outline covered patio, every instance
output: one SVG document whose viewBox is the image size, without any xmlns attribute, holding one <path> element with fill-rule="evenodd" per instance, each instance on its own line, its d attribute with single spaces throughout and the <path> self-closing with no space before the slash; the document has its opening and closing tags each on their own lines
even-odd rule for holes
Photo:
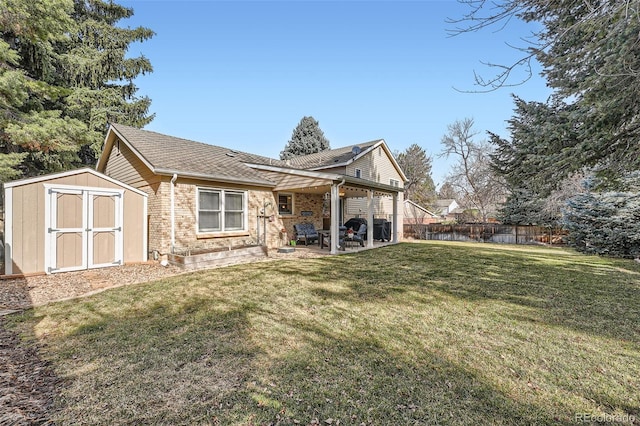
<svg viewBox="0 0 640 426">
<path fill-rule="evenodd" d="M 390 204 L 390 212 L 383 215 L 386 220 L 390 215 L 391 229 L 390 241 L 385 244 L 396 244 L 399 240 L 399 227 L 402 221 L 399 206 L 401 199 L 402 188 L 346 175 L 262 165 L 251 165 L 255 168 L 269 174 L 269 178 L 278 183 L 273 190 L 278 203 L 279 215 L 288 233 L 292 233 L 293 225 L 299 222 L 311 222 L 319 230 L 328 231 L 330 255 L 341 251 L 339 245 L 339 227 L 351 217 L 358 217 L 366 219 L 368 225 L 364 248 L 368 249 L 381 246 L 374 243 L 374 220 L 376 213 L 381 211 Z M 301 200 L 298 204 L 305 206 L 296 206 L 296 197 Z M 353 246 L 350 251 L 363 248 Z"/>
</svg>

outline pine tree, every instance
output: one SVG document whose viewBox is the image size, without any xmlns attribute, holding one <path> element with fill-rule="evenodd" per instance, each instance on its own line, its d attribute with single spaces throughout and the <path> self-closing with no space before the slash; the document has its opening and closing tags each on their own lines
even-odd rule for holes
<svg viewBox="0 0 640 426">
<path fill-rule="evenodd" d="M 605 191 L 592 191 L 600 184 L 593 179 L 587 181 L 584 192 L 570 199 L 564 212 L 564 227 L 569 231 L 568 243 L 579 251 L 596 254 L 630 258 L 640 256 L 640 172 L 632 172 L 621 179 L 620 186 L 621 190 Z"/>
<path fill-rule="evenodd" d="M 330 149 L 330 143 L 325 137 L 323 132 L 320 128 L 318 122 L 312 116 L 304 116 L 294 130 L 290 139 L 284 149 L 280 154 L 280 159 L 285 160 L 297 156 L 311 154 Z"/>
<path fill-rule="evenodd" d="M 149 98 L 135 98 L 136 87 L 131 83 L 138 74 L 151 71 L 151 66 L 145 58 L 124 59 L 129 43 L 148 39 L 154 34 L 146 28 L 123 29 L 113 26 L 121 19 L 131 16 L 133 11 L 110 2 L 96 0 L 0 0 L 0 76 L 0 105 L 4 113 L 0 117 L 0 179 L 4 180 L 73 168 L 85 164 L 94 164 L 104 137 L 108 121 L 116 121 L 140 127 L 154 118 L 148 115 Z"/>
<path fill-rule="evenodd" d="M 542 66 L 547 85 L 554 90 L 551 100 L 546 104 L 517 105 L 518 125 L 529 129 L 525 135 L 520 128 L 513 136 L 515 153 L 527 163 L 519 166 L 517 161 L 505 166 L 514 176 L 523 171 L 529 176 L 535 176 L 538 182 L 558 182 L 585 167 L 611 179 L 640 168 L 640 157 L 637 142 L 640 138 L 640 102 L 640 50 L 638 46 L 638 35 L 640 31 L 640 0 L 595 1 L 499 0 L 493 2 L 460 0 L 471 8 L 469 13 L 456 23 L 455 33 L 473 32 L 492 25 L 506 25 L 512 18 L 539 24 L 540 29 L 528 40 L 530 44 L 521 49 L 524 56 L 518 62 L 497 67 L 499 74 L 489 79 L 478 78 L 477 82 L 490 90 L 515 84 L 509 80 L 513 70 L 536 59 Z"/>
<path fill-rule="evenodd" d="M 421 205 L 431 207 L 436 198 L 435 187 L 431 174 L 432 168 L 432 159 L 427 154 L 425 150 L 416 144 L 411 144 L 406 150 L 395 155 L 396 161 L 407 177 L 407 181 L 404 186 L 405 192 L 405 198 L 413 201 Z"/>
</svg>

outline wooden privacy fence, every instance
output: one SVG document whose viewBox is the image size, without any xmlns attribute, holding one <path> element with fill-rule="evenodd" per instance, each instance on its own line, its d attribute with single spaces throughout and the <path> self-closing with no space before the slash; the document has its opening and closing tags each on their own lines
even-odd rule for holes
<svg viewBox="0 0 640 426">
<path fill-rule="evenodd" d="M 559 245 L 564 243 L 564 237 L 567 233 L 562 229 L 536 226 L 489 224 L 458 224 L 454 225 L 434 224 L 404 224 L 404 235 L 418 239 L 452 241 L 470 241 L 515 244 L 532 244 L 539 243 Z"/>
</svg>

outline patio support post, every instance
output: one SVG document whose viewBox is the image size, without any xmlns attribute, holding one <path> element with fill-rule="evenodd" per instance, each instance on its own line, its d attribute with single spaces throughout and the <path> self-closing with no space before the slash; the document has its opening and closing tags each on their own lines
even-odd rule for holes
<svg viewBox="0 0 640 426">
<path fill-rule="evenodd" d="M 339 243 L 339 222 L 338 224 L 339 216 L 339 184 L 333 183 L 331 187 L 331 223 L 330 232 L 331 236 L 330 241 L 330 254 L 336 254 Z"/>
<path fill-rule="evenodd" d="M 395 192 L 392 194 L 393 198 L 393 206 L 392 235 L 392 243 L 398 243 L 398 192 Z"/>
<path fill-rule="evenodd" d="M 374 192 L 371 188 L 367 192 L 367 224 L 368 222 L 367 231 L 367 248 L 373 248 L 374 244 L 373 237 L 373 233 L 374 225 L 373 227 L 374 213 Z"/>
</svg>

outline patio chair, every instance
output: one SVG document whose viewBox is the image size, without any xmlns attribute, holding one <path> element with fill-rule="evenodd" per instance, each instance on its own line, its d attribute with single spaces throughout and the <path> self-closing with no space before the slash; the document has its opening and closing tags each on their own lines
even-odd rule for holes
<svg viewBox="0 0 640 426">
<path fill-rule="evenodd" d="M 306 223 L 295 224 L 294 226 L 296 241 L 298 242 L 302 242 L 306 245 L 313 242 L 318 240 L 319 235 L 315 227 L 312 223 L 304 222 Z"/>
<path fill-rule="evenodd" d="M 366 240 L 367 236 L 367 226 L 365 223 L 361 223 L 359 228 L 357 232 L 355 233 L 353 237 L 353 241 L 359 242 L 361 247 L 364 247 L 364 241 Z"/>
</svg>

